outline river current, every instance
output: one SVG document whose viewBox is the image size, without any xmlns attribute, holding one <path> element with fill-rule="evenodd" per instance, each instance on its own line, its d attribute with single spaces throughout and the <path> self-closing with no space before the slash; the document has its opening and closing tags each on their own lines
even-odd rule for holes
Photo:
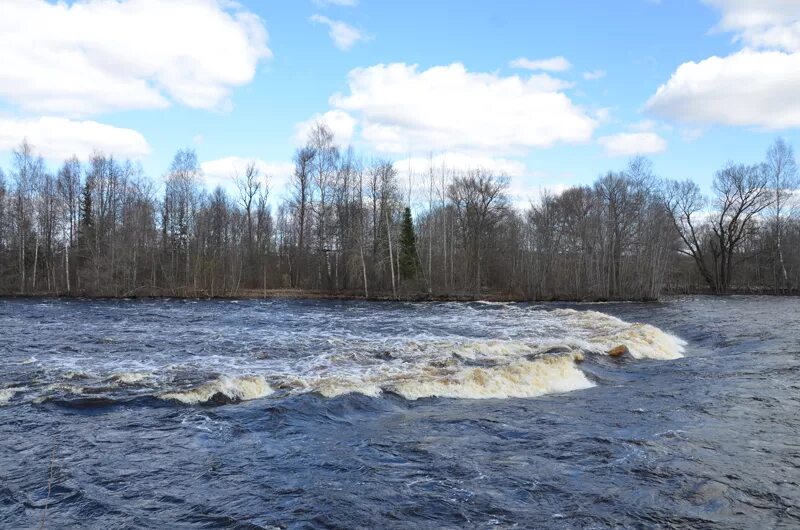
<svg viewBox="0 0 800 530">
<path fill-rule="evenodd" d="M 654 304 L 381 303 L 377 302 L 263 300 L 0 300 L 0 522 L 1 528 L 598 528 L 798 528 L 800 518 L 800 298 L 685 297 Z M 621 345 L 627 353 L 614 358 L 608 353 Z"/>
</svg>

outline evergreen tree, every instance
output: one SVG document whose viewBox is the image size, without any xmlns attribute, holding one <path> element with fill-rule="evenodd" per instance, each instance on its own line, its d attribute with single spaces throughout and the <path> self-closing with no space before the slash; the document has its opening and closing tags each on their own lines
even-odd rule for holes
<svg viewBox="0 0 800 530">
<path fill-rule="evenodd" d="M 399 268 L 400 277 L 404 280 L 413 280 L 417 278 L 417 261 L 416 238 L 410 207 L 405 207 L 401 224 L 400 245 Z"/>
<path fill-rule="evenodd" d="M 79 213 L 80 217 L 78 231 L 79 258 L 82 263 L 88 259 L 91 247 L 91 240 L 94 234 L 94 218 L 91 183 L 88 178 L 81 192 L 80 212 Z"/>
<path fill-rule="evenodd" d="M 89 230 L 94 226 L 92 197 L 92 192 L 90 182 L 87 181 L 84 186 L 81 194 L 80 217 L 80 225 L 85 230 Z"/>
</svg>

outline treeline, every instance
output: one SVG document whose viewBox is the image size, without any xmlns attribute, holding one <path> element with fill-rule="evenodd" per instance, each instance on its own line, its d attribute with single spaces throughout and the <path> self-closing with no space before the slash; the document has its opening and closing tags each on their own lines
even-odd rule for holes
<svg viewBox="0 0 800 530">
<path fill-rule="evenodd" d="M 190 150 L 178 151 L 160 186 L 145 176 L 139 165 L 98 152 L 85 162 L 72 157 L 52 172 L 26 141 L 13 152 L 11 167 L 0 173 L 0 294 L 224 296 L 266 294 L 273 289 L 294 289 L 350 295 L 392 297 L 504 296 L 533 299 L 654 299 L 664 292 L 752 290 L 789 293 L 800 288 L 800 218 L 792 195 L 797 187 L 797 170 L 791 148 L 780 139 L 770 148 L 765 162 L 753 165 L 728 164 L 715 176 L 712 196 L 706 197 L 695 183 L 656 179 L 647 158 L 635 157 L 623 171 L 604 174 L 591 186 L 576 186 L 520 209 L 510 202 L 508 177 L 480 169 L 461 171 L 433 164 L 407 182 L 389 160 L 362 161 L 351 149 L 340 149 L 327 126 L 318 123 L 294 158 L 294 172 L 287 190 L 270 190 L 270 179 L 250 163 L 236 179 L 236 192 L 205 190 L 196 154 Z"/>
</svg>

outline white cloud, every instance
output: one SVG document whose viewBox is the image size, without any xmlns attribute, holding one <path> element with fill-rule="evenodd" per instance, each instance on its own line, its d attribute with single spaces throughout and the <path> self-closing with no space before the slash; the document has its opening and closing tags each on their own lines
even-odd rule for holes
<svg viewBox="0 0 800 530">
<path fill-rule="evenodd" d="M 597 142 L 604 147 L 607 155 L 612 156 L 626 156 L 652 154 L 659 153 L 665 151 L 667 147 L 666 141 L 659 135 L 653 132 L 630 132 L 600 137 Z"/>
<path fill-rule="evenodd" d="M 314 3 L 321 6 L 329 6 L 329 5 L 345 7 L 353 7 L 358 4 L 358 0 L 314 0 Z"/>
<path fill-rule="evenodd" d="M 800 108 L 796 106 L 797 96 L 800 91 L 800 3 L 795 0 L 705 0 L 721 10 L 722 18 L 716 30 L 734 32 L 736 41 L 744 45 L 743 50 L 724 57 L 715 56 L 696 62 L 683 63 L 648 101 L 645 108 L 656 115 L 698 125 L 713 125 L 746 126 L 767 129 L 780 129 L 800 127 Z"/>
<path fill-rule="evenodd" d="M 353 138 L 356 125 L 356 121 L 352 116 L 345 112 L 338 110 L 333 110 L 322 114 L 317 114 L 313 116 L 308 120 L 299 123 L 295 125 L 294 139 L 296 145 L 300 146 L 305 145 L 312 129 L 317 123 L 323 123 L 327 125 L 333 134 L 334 142 L 341 147 L 345 147 L 350 145 Z"/>
<path fill-rule="evenodd" d="M 534 60 L 522 57 L 511 61 L 510 65 L 512 68 L 516 68 L 537 71 L 564 72 L 570 69 L 572 65 L 567 59 L 561 56 L 544 59 Z"/>
<path fill-rule="evenodd" d="M 86 158 L 95 150 L 121 156 L 138 157 L 150 153 L 150 147 L 144 137 L 138 132 L 130 129 L 120 128 L 91 121 L 74 121 L 57 117 L 44 117 L 35 119 L 8 119 L 0 118 L 0 150 L 7 151 L 17 147 L 23 139 L 27 139 L 45 158 L 56 161 L 62 160 L 75 155 L 81 158 Z"/>
<path fill-rule="evenodd" d="M 4 60 L 0 72 L 0 97 L 36 112 L 72 115 L 87 115 L 117 110 L 163 108 L 174 102 L 194 108 L 218 108 L 226 106 L 231 89 L 252 81 L 258 61 L 271 56 L 263 23 L 257 16 L 226 0 L 82 0 L 52 3 L 44 0 L 4 0 L 0 20 L 0 55 Z"/>
<path fill-rule="evenodd" d="M 415 65 L 396 63 L 352 70 L 349 74 L 349 93 L 332 95 L 331 106 L 353 115 L 361 124 L 361 138 L 377 151 L 386 153 L 467 152 L 474 154 L 497 154 L 525 152 L 532 148 L 545 148 L 561 143 L 582 143 L 590 139 L 598 123 L 584 109 L 576 105 L 561 90 L 568 85 L 547 75 L 503 77 L 493 73 L 470 72 L 460 63 L 435 67 L 422 71 Z"/>
<path fill-rule="evenodd" d="M 717 27 L 718 30 L 736 33 L 736 39 L 749 47 L 771 49 L 778 49 L 791 52 L 800 51 L 800 2 L 793 0 L 704 0 L 709 4 L 719 9 L 723 16 Z"/>
<path fill-rule="evenodd" d="M 646 109 L 661 116 L 695 124 L 718 124 L 736 126 L 753 126 L 769 129 L 780 129 L 800 126 L 800 107 L 796 104 L 800 88 L 800 53 L 790 54 L 778 51 L 759 52 L 750 50 L 744 50 L 726 57 L 712 57 L 699 62 L 689 62 L 680 66 L 666 84 L 662 85 L 646 104 Z"/>
<path fill-rule="evenodd" d="M 349 51 L 357 42 L 367 40 L 362 31 L 342 21 L 334 20 L 322 15 L 315 14 L 310 19 L 311 21 L 328 26 L 329 30 L 329 35 L 337 48 L 343 51 Z"/>
<path fill-rule="evenodd" d="M 233 156 L 212 160 L 201 163 L 204 183 L 209 191 L 220 186 L 235 197 L 238 192 L 235 181 L 237 176 L 243 176 L 246 168 L 251 163 L 255 163 L 263 182 L 264 176 L 268 177 L 268 182 L 270 190 L 270 195 L 274 200 L 285 195 L 289 181 L 294 169 L 293 163 L 287 162 L 269 162 L 255 158 L 248 158 Z"/>
<path fill-rule="evenodd" d="M 590 81 L 602 79 L 606 76 L 606 72 L 601 69 L 585 72 L 583 74 L 583 78 Z"/>
</svg>

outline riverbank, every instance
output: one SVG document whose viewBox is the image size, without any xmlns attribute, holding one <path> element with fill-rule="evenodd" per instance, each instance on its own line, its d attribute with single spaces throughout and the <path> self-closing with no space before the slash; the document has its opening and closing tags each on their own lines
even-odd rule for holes
<svg viewBox="0 0 800 530">
<path fill-rule="evenodd" d="M 476 301 L 495 302 L 595 302 L 624 301 L 651 302 L 657 300 L 649 299 L 584 298 L 580 299 L 565 297 L 547 297 L 541 298 L 531 297 L 520 294 L 491 292 L 473 293 L 464 292 L 450 293 L 431 293 L 413 292 L 399 293 L 396 297 L 390 292 L 371 293 L 366 297 L 362 291 L 324 291 L 300 289 L 245 289 L 233 293 L 213 294 L 202 291 L 140 291 L 129 293 L 113 294 L 109 293 L 71 292 L 6 293 L 0 294 L 0 298 L 64 298 L 87 299 L 211 299 L 231 300 L 270 299 L 296 299 L 398 301 L 418 302 L 427 301 L 452 302 L 472 302 Z"/>
<path fill-rule="evenodd" d="M 541 302 L 589 303 L 608 302 L 656 302 L 663 299 L 679 296 L 778 296 L 800 296 L 800 290 L 790 290 L 779 292 L 764 288 L 740 288 L 724 294 L 714 293 L 708 289 L 676 290 L 664 292 L 659 299 L 641 299 L 596 297 L 592 298 L 546 297 L 539 298 L 510 293 L 485 292 L 481 293 L 399 293 L 396 298 L 389 292 L 370 293 L 369 298 L 359 291 L 324 291 L 300 289 L 253 289 L 241 290 L 234 293 L 212 294 L 200 291 L 169 292 L 165 291 L 139 291 L 134 293 L 112 294 L 106 293 L 72 292 L 4 293 L 0 295 L 0 299 L 40 298 L 49 299 L 156 299 L 252 300 L 257 299 L 322 300 L 396 301 L 415 302 L 433 301 L 438 302 Z"/>
</svg>

